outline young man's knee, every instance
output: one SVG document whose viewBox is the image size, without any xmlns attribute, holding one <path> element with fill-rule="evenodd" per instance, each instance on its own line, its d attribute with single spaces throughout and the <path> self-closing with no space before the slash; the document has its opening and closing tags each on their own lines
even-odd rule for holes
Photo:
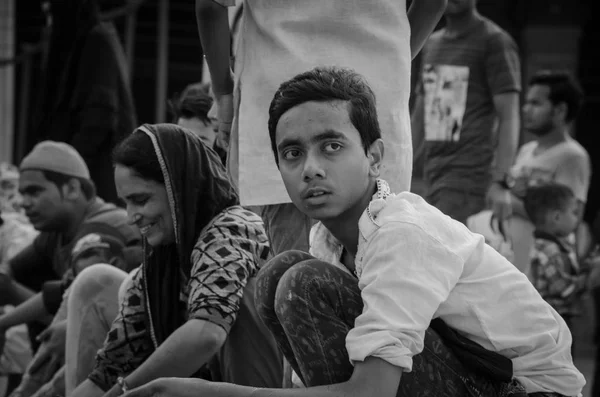
<svg viewBox="0 0 600 397">
<path fill-rule="evenodd" d="M 275 310 L 278 315 L 300 305 L 305 305 L 311 300 L 319 296 L 319 290 L 330 287 L 327 282 L 323 277 L 323 267 L 329 265 L 317 259 L 311 259 L 297 263 L 286 271 L 282 276 L 279 281 L 275 295 Z"/>
<path fill-rule="evenodd" d="M 102 264 L 96 264 L 85 269 L 78 274 L 71 287 L 71 293 L 72 299 L 84 299 L 89 296 L 96 295 L 106 288 L 114 287 L 118 292 L 118 288 L 126 277 L 126 273 L 110 265 Z"/>
<path fill-rule="evenodd" d="M 298 263 L 310 259 L 314 258 L 305 252 L 295 250 L 291 250 L 279 254 L 270 259 L 260 270 L 257 275 L 257 281 L 261 286 L 277 285 L 282 275 L 291 267 Z"/>
</svg>

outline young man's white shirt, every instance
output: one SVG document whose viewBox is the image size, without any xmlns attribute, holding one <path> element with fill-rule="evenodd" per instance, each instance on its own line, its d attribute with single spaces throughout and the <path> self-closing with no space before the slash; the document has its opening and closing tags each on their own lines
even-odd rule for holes
<svg viewBox="0 0 600 397">
<path fill-rule="evenodd" d="M 486 244 L 482 236 L 472 233 L 462 224 L 445 215 L 418 196 L 410 193 L 388 194 L 387 182 L 379 180 L 378 192 L 359 220 L 359 239 L 355 265 L 364 306 L 363 311 L 345 340 L 351 362 L 361 361 L 370 356 L 378 357 L 407 371 L 412 369 L 412 357 L 422 351 L 424 334 L 432 319 L 439 317 L 455 330 L 489 350 L 497 352 L 513 360 L 514 376 L 524 385 L 528 393 L 553 391 L 567 396 L 578 396 L 586 382 L 573 364 L 570 350 L 572 338 L 565 321 L 542 298 L 525 276 L 502 256 Z M 348 271 L 339 261 L 343 248 L 323 224 L 317 223 L 311 233 L 311 255 Z"/>
</svg>

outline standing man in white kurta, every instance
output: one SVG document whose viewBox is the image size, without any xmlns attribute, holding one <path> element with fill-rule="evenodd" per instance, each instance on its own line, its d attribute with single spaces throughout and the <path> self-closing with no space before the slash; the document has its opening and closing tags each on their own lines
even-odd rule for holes
<svg viewBox="0 0 600 397">
<path fill-rule="evenodd" d="M 234 63 L 230 59 L 230 36 L 227 7 L 235 5 L 235 0 L 196 0 L 199 35 L 211 76 L 218 114 L 221 139 L 229 142 L 228 170 L 238 188 L 242 205 L 257 206 L 264 220 L 274 254 L 291 249 L 308 250 L 308 238 L 311 221 L 291 204 L 272 156 L 267 129 L 269 103 L 280 84 L 297 74 L 321 65 L 348 67 L 365 76 L 377 96 L 377 106 L 386 152 L 382 175 L 397 192 L 409 190 L 412 171 L 412 149 L 408 103 L 409 98 L 411 60 L 420 50 L 445 10 L 447 0 L 413 0 L 407 12 L 406 0 L 315 0 L 287 1 L 245 0 Z"/>
</svg>

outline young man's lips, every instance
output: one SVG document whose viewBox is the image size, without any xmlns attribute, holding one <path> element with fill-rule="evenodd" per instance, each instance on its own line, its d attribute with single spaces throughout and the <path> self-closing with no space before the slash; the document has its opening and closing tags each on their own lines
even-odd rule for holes
<svg viewBox="0 0 600 397">
<path fill-rule="evenodd" d="M 327 190 L 319 187 L 314 187 L 306 190 L 301 196 L 305 199 L 314 198 L 327 195 L 331 193 Z"/>
<path fill-rule="evenodd" d="M 304 198 L 306 204 L 311 206 L 324 204 L 328 199 L 330 194 L 329 192 L 319 191 L 321 192 L 316 192 L 309 194 L 307 194 Z"/>
</svg>

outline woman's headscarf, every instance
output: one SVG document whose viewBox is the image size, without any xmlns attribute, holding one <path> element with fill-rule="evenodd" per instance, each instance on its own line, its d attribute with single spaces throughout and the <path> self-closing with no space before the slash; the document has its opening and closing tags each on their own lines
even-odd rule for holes
<svg viewBox="0 0 600 397">
<path fill-rule="evenodd" d="M 150 137 L 162 171 L 174 225 L 176 243 L 171 245 L 146 248 L 144 268 L 144 277 L 149 324 L 156 347 L 185 322 L 180 309 L 180 295 L 182 278 L 189 278 L 191 270 L 191 253 L 200 233 L 214 217 L 227 208 L 238 204 L 239 200 L 225 169 L 216 153 L 205 146 L 200 139 L 191 132 L 172 124 L 144 125 L 135 131 L 142 131 Z"/>
</svg>

